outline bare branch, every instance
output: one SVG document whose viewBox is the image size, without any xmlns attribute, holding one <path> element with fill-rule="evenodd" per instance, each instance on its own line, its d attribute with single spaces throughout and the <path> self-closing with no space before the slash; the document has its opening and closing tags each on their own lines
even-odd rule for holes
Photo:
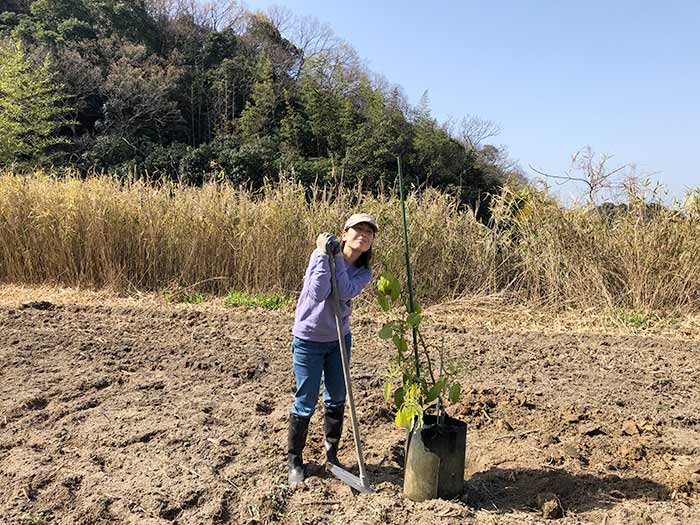
<svg viewBox="0 0 700 525">
<path fill-rule="evenodd" d="M 568 175 L 566 176 L 561 176 L 549 174 L 534 168 L 531 164 L 527 164 L 530 169 L 538 174 L 548 178 L 563 180 L 567 182 L 581 182 L 586 184 L 590 186 L 589 181 L 583 178 L 573 177 Z"/>
<path fill-rule="evenodd" d="M 302 17 L 296 19 L 290 36 L 294 42 L 302 51 L 305 57 L 310 58 L 338 47 L 341 41 L 334 33 L 332 29 L 328 24 L 322 23 L 317 19 L 312 17 Z"/>
<path fill-rule="evenodd" d="M 283 35 L 287 34 L 293 29 L 295 22 L 295 15 L 291 10 L 284 6 L 274 5 L 267 9 L 267 16 L 274 27 Z"/>
<path fill-rule="evenodd" d="M 211 0 L 203 3 L 197 0 L 148 0 L 147 7 L 149 11 L 157 20 L 170 20 L 180 17 L 189 17 L 193 23 L 204 26 L 216 31 L 226 28 L 238 27 L 246 9 L 237 0 Z"/>
<path fill-rule="evenodd" d="M 589 146 L 574 153 L 571 158 L 571 168 L 563 175 L 555 175 L 543 172 L 529 165 L 530 169 L 538 174 L 548 178 L 564 181 L 562 184 L 569 182 L 576 182 L 586 184 L 588 199 L 591 204 L 595 204 L 595 198 L 598 193 L 603 190 L 610 190 L 621 187 L 621 184 L 613 181 L 613 177 L 626 169 L 630 169 L 630 164 L 625 164 L 608 171 L 607 164 L 612 157 L 606 154 L 602 154 L 598 158 Z M 582 173 L 578 176 L 572 175 L 572 171 Z"/>
<path fill-rule="evenodd" d="M 311 59 L 316 59 L 327 65 L 324 69 L 331 71 L 338 65 L 344 67 L 353 67 L 359 63 L 356 52 L 352 47 L 337 36 L 329 25 L 321 22 L 316 18 L 308 16 L 303 17 L 295 15 L 287 8 L 276 6 L 269 8 L 266 14 L 273 25 L 280 33 L 284 37 L 294 44 L 301 52 L 302 58 L 299 62 L 297 69 L 293 76 L 297 77 L 303 69 L 305 62 Z"/>
<path fill-rule="evenodd" d="M 493 122 L 474 115 L 469 115 L 462 118 L 459 124 L 458 139 L 462 141 L 467 148 L 472 149 L 478 148 L 486 139 L 499 135 L 502 132 L 500 126 Z"/>
</svg>

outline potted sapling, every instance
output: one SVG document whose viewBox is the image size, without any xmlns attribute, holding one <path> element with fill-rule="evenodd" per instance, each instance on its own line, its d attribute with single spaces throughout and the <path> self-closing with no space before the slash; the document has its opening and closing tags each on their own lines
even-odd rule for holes
<svg viewBox="0 0 700 525">
<path fill-rule="evenodd" d="M 392 343 L 395 350 L 388 372 L 384 392 L 386 399 L 393 400 L 396 410 L 396 425 L 408 431 L 405 459 L 404 494 L 415 502 L 438 497 L 451 499 L 462 494 L 466 443 L 466 424 L 456 419 L 448 417 L 445 411 L 445 402 L 458 402 L 461 388 L 454 379 L 456 375 L 453 370 L 446 371 L 444 367 L 444 342 L 441 346 L 439 368 L 436 375 L 431 357 L 431 349 L 426 343 L 420 331 L 422 317 L 420 306 L 414 300 L 409 251 L 408 232 L 400 157 L 397 162 L 408 300 L 405 315 L 393 318 L 383 325 L 379 335 Z M 394 304 L 401 299 L 401 288 L 397 279 L 389 272 L 384 272 L 377 281 L 378 300 L 383 312 L 392 313 Z M 425 413 L 434 401 L 435 414 Z M 410 352 L 407 338 L 410 333 L 413 338 Z"/>
<path fill-rule="evenodd" d="M 379 336 L 391 344 L 393 353 L 388 369 L 385 373 L 384 398 L 392 402 L 396 411 L 395 424 L 408 432 L 405 457 L 404 494 L 413 501 L 421 501 L 438 497 L 448 499 L 461 495 L 463 488 L 466 441 L 466 423 L 448 416 L 446 412 L 446 404 L 459 402 L 461 386 L 456 380 L 457 370 L 452 366 L 445 367 L 444 356 L 444 339 L 438 349 L 428 344 L 421 332 L 422 315 L 420 305 L 413 301 L 411 288 L 409 283 L 409 298 L 405 314 L 396 315 L 395 305 L 402 304 L 400 283 L 390 272 L 384 272 L 377 281 L 378 302 L 383 311 L 392 315 L 379 332 Z"/>
</svg>

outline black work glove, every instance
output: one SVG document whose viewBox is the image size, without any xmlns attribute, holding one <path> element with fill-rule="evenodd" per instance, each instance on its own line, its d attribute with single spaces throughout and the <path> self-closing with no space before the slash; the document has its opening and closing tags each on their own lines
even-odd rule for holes
<svg viewBox="0 0 700 525">
<path fill-rule="evenodd" d="M 330 233 L 324 232 L 317 237 L 316 244 L 317 250 L 320 255 L 335 255 L 340 253 L 340 244 L 336 236 Z"/>
</svg>

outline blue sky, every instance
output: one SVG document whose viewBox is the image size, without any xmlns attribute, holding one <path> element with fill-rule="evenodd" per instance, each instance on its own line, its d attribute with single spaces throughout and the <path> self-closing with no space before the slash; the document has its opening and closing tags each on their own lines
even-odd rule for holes
<svg viewBox="0 0 700 525">
<path fill-rule="evenodd" d="M 441 122 L 451 116 L 477 115 L 500 125 L 503 133 L 492 142 L 507 146 L 512 157 L 518 160 L 529 176 L 535 176 L 528 164 L 552 174 L 562 174 L 569 168 L 571 153 L 589 144 L 595 152 L 612 154 L 611 167 L 635 162 L 639 174 L 648 174 L 668 187 L 672 198 L 682 196 L 688 188 L 700 186 L 700 168 L 695 152 L 700 143 L 700 2 L 600 1 L 576 2 L 532 1 L 353 1 L 291 0 L 285 1 L 246 1 L 249 9 L 265 9 L 271 5 L 282 5 L 298 15 L 309 15 L 329 24 L 340 37 L 351 43 L 373 71 L 402 86 L 411 103 L 416 104 L 424 90 L 428 90 L 434 116 Z M 556 188 L 564 197 L 577 189 Z"/>
</svg>

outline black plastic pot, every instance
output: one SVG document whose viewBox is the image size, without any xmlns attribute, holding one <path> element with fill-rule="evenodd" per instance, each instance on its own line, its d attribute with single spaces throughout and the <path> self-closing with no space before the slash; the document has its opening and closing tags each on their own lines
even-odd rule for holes
<svg viewBox="0 0 700 525">
<path fill-rule="evenodd" d="M 443 423 L 437 425 L 437 416 L 425 415 L 423 427 L 418 431 L 410 432 L 407 440 L 404 485 L 404 495 L 414 501 L 422 501 L 437 498 L 451 499 L 460 495 L 463 490 L 467 426 L 465 422 L 445 416 Z"/>
</svg>

